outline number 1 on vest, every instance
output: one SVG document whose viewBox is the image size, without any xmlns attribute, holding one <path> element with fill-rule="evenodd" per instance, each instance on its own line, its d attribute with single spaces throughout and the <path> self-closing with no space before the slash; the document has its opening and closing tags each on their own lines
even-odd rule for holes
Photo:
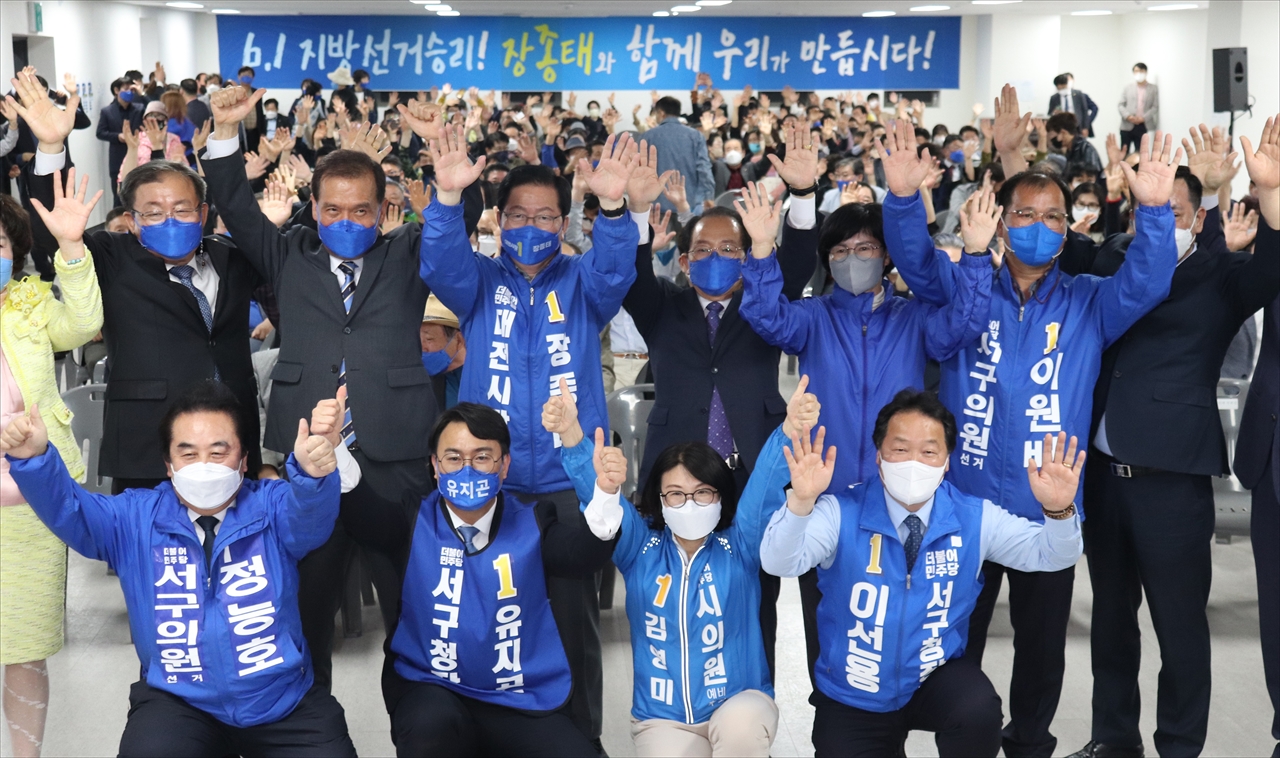
<svg viewBox="0 0 1280 758">
<path fill-rule="evenodd" d="M 870 545 L 871 553 L 868 565 L 864 571 L 868 574 L 882 574 L 881 561 L 882 541 L 883 535 L 879 534 L 873 534 L 870 538 Z"/>
<path fill-rule="evenodd" d="M 545 301 L 549 310 L 549 323 L 559 323 L 565 321 L 565 316 L 560 305 L 557 292 L 553 289 L 547 296 Z"/>
<path fill-rule="evenodd" d="M 497 593 L 497 598 L 501 600 L 515 597 L 517 594 L 517 590 L 514 586 L 510 555 L 509 553 L 503 553 L 496 558 L 492 563 L 495 570 L 498 574 L 499 580 L 499 589 Z"/>
<path fill-rule="evenodd" d="M 656 578 L 655 581 L 659 588 L 654 600 L 654 606 L 660 608 L 664 607 L 672 582 L 672 578 L 671 574 L 665 574 Z"/>
</svg>

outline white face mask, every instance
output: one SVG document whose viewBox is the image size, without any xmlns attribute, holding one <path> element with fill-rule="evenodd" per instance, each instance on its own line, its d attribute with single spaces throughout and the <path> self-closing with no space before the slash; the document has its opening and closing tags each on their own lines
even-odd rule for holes
<svg viewBox="0 0 1280 758">
<path fill-rule="evenodd" d="M 1098 213 L 1097 209 L 1093 209 L 1080 206 L 1073 206 L 1072 215 L 1075 221 L 1081 221 L 1088 215 Z"/>
<path fill-rule="evenodd" d="M 176 491 L 186 503 L 203 510 L 219 507 L 233 497 L 241 486 L 243 475 L 239 469 L 213 463 L 196 462 L 175 470 L 172 476 L 172 483 Z"/>
<path fill-rule="evenodd" d="M 915 460 L 907 460 L 899 462 L 881 461 L 881 475 L 886 490 L 892 497 L 905 506 L 923 503 L 932 497 L 941 482 L 946 470 L 946 466 L 934 467 Z"/>
<path fill-rule="evenodd" d="M 1195 236 L 1190 229 L 1175 228 L 1175 239 L 1179 260 L 1186 256 L 1194 241 Z"/>
<path fill-rule="evenodd" d="M 709 505 L 703 506 L 696 504 L 690 497 L 681 508 L 672 508 L 664 505 L 662 509 L 663 517 L 667 525 L 675 535 L 683 539 L 693 541 L 704 538 L 714 530 L 721 518 L 721 504 L 718 499 Z"/>
<path fill-rule="evenodd" d="M 741 164 L 744 158 L 743 152 L 739 150 L 729 150 L 724 155 L 725 163 L 731 166 L 737 166 Z"/>
<path fill-rule="evenodd" d="M 597 107 L 593 107 L 588 109 L 588 113 L 591 118 L 599 118 L 601 114 L 601 109 Z"/>
<path fill-rule="evenodd" d="M 1061 88 L 1057 90 L 1060 95 L 1065 96 L 1069 94 L 1070 90 L 1069 88 Z"/>
<path fill-rule="evenodd" d="M 278 116 L 278 112 L 274 110 L 264 110 L 264 116 L 268 119 L 276 119 Z"/>
<path fill-rule="evenodd" d="M 1146 81 L 1147 75 L 1145 72 L 1135 72 L 1134 77 L 1135 81 L 1141 83 Z"/>
<path fill-rule="evenodd" d="M 220 90 L 222 88 L 217 84 L 206 84 L 206 93 L 210 94 L 214 93 Z"/>
</svg>

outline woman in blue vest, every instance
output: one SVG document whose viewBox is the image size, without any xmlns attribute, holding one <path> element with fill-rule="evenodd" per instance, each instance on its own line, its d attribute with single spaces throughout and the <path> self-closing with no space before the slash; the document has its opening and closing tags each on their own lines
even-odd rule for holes
<svg viewBox="0 0 1280 758">
<path fill-rule="evenodd" d="M 765 520 L 782 505 L 788 470 L 781 449 L 789 433 L 807 435 L 818 419 L 818 399 L 805 392 L 809 378 L 803 376 L 790 402 L 785 423 L 767 440 L 741 498 L 725 459 L 704 441 L 672 444 L 659 455 L 636 506 L 619 497 L 628 464 L 618 448 L 604 448 L 604 430 L 596 429 L 594 446 L 585 442 L 574 399 L 566 386 L 543 407 L 543 427 L 561 436 L 563 464 L 584 503 L 586 521 L 599 541 L 618 540 L 613 559 L 626 581 L 634 675 L 632 735 L 639 756 L 767 756 L 776 732 L 778 716 L 760 628 L 759 546 Z"/>
<path fill-rule="evenodd" d="M 903 390 L 879 412 L 874 429 L 879 477 L 835 495 L 825 493 L 835 469 L 835 451 L 799 435 L 785 451 L 792 485 L 786 505 L 771 518 L 760 547 L 763 569 L 780 576 L 797 576 L 817 566 L 822 599 L 818 607 L 820 652 L 815 674 L 813 743 L 816 755 L 866 756 L 899 755 L 909 730 L 934 731 L 940 756 L 996 756 L 1001 747 L 1002 702 L 978 664 L 964 657 L 970 615 L 983 585 L 982 563 L 991 559 L 1027 572 L 1062 570 L 1075 564 L 1083 549 L 1074 499 L 1085 454 L 1065 433 L 1044 436 L 1045 464 L 1028 463 L 1027 478 L 1046 520 L 1041 524 L 1013 515 L 989 501 L 965 494 L 943 479 L 957 435 L 955 419 L 933 393 Z"/>
</svg>

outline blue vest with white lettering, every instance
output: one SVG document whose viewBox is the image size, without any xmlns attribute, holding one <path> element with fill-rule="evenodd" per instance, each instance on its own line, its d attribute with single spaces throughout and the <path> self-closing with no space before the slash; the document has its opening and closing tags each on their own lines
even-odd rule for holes
<svg viewBox="0 0 1280 758">
<path fill-rule="evenodd" d="M 533 505 L 500 495 L 487 546 L 472 555 L 467 555 L 462 541 L 453 528 L 438 491 L 422 501 L 413 532 L 412 545 L 404 581 L 400 621 L 391 644 L 396 671 L 407 680 L 440 684 L 461 695 L 497 705 L 529 711 L 551 711 L 566 703 L 571 691 L 571 676 L 547 595 L 541 550 L 542 538 Z"/>
<path fill-rule="evenodd" d="M 906 570 L 905 550 L 887 511 L 882 483 L 878 478 L 836 496 L 841 508 L 839 539 L 831 568 L 817 570 L 822 597 L 817 612 L 821 652 L 814 672 L 818 688 L 830 698 L 850 706 L 874 712 L 890 712 L 904 707 L 924 679 L 947 660 L 961 656 L 967 643 L 968 621 L 983 585 L 981 547 L 982 499 L 964 494 L 945 480 L 936 492 L 924 540 L 909 577 Z"/>
</svg>

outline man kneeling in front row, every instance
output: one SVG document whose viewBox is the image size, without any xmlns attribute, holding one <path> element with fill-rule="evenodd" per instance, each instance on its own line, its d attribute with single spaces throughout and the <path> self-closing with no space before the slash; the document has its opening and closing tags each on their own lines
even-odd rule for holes
<svg viewBox="0 0 1280 758">
<path fill-rule="evenodd" d="M 903 389 L 879 414 L 873 431 L 880 477 L 835 495 L 824 495 L 834 470 L 835 450 L 815 448 L 805 436 L 793 439 L 790 459 L 792 490 L 767 527 L 760 551 L 764 571 L 781 576 L 797 576 L 816 566 L 822 595 L 817 614 L 821 650 L 815 669 L 813 742 L 816 756 L 899 756 L 909 730 L 934 731 L 940 756 L 996 756 L 1001 746 L 1001 700 L 980 667 L 964 657 L 970 617 L 983 583 L 984 559 L 1024 571 L 1057 571 L 1075 564 L 1082 552 L 1080 525 L 1073 502 L 1085 453 L 1076 454 L 1077 441 L 1061 432 L 1055 442 L 1046 434 L 1044 467 L 1028 462 L 1029 484 L 1047 519 L 1035 524 L 942 481 L 957 436 L 955 419 L 934 394 Z"/>
<path fill-rule="evenodd" d="M 52 532 L 80 554 L 106 562 L 117 571 L 127 604 L 134 645 L 142 665 L 142 679 L 131 687 L 129 716 L 119 748 L 120 755 L 276 755 L 355 756 L 342 708 L 329 693 L 314 687 L 310 656 L 301 633 L 297 607 L 297 561 L 328 539 L 338 514 L 340 485 L 333 442 L 310 432 L 306 419 L 300 419 L 293 453 L 286 462 L 289 480 L 245 480 L 247 445 L 237 399 L 226 385 L 209 380 L 179 397 L 162 421 L 160 434 L 171 480 L 153 489 L 131 489 L 112 497 L 88 492 L 75 483 L 50 445 L 38 407 L 11 422 L 0 437 L 0 447 L 11 462 L 11 471 L 36 514 Z M 326 400 L 316 409 L 316 415 L 332 416 L 341 401 Z"/>
</svg>

